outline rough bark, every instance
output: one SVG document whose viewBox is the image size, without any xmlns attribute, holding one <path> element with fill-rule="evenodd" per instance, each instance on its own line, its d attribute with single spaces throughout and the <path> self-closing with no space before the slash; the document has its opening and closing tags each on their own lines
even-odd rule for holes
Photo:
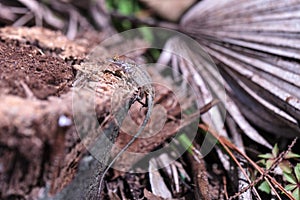
<svg viewBox="0 0 300 200">
<path fill-rule="evenodd" d="M 102 73 L 101 77 L 96 81 L 98 90 L 96 95 L 87 91 L 82 93 L 75 103 L 73 94 L 78 92 L 78 88 L 71 88 L 75 77 L 79 64 L 90 49 L 95 45 L 95 41 L 89 41 L 83 38 L 75 42 L 69 41 L 59 33 L 40 28 L 8 28 L 0 29 L 1 48 L 0 55 L 4 59 L 0 66 L 1 75 L 0 86 L 1 97 L 0 108 L 0 199 L 7 199 L 13 198 L 28 199 L 93 199 L 97 192 L 99 179 L 110 154 L 111 144 L 115 143 L 121 149 L 131 137 L 119 131 L 119 126 L 115 122 L 115 116 L 111 117 L 112 109 L 112 104 L 113 95 L 120 87 L 122 91 L 128 91 L 130 98 L 134 98 L 135 93 L 138 89 L 133 87 L 125 81 L 112 73 Z M 162 144 L 164 140 L 175 135 L 180 125 L 180 120 L 175 119 L 180 115 L 180 107 L 169 90 L 156 86 L 156 101 L 165 107 L 170 118 L 165 126 L 153 137 L 135 141 L 130 150 L 138 152 L 148 152 Z M 93 137 L 83 137 L 80 133 L 98 134 L 99 126 L 109 140 L 107 144 L 103 144 L 99 150 L 98 160 L 88 155 L 86 147 L 90 148 L 93 144 L 100 145 L 95 142 Z M 145 116 L 140 111 L 140 105 L 134 104 L 137 112 L 133 112 L 132 119 L 139 125 Z M 122 159 L 125 168 L 139 160 Z M 130 107 L 130 103 L 123 102 L 120 106 L 126 105 L 124 112 Z M 92 119 L 88 113 L 94 111 L 97 117 Z M 63 119 L 71 120 L 69 124 L 59 121 Z M 156 79 L 161 78 L 158 74 L 154 74 Z M 75 126 L 76 121 L 80 122 Z"/>
</svg>

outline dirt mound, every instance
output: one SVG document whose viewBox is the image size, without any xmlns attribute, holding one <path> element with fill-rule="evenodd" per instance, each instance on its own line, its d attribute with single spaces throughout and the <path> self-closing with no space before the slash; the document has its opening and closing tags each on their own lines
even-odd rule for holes
<svg viewBox="0 0 300 200">
<path fill-rule="evenodd" d="M 49 56 L 44 54 L 41 50 L 34 46 L 23 44 L 17 41 L 11 40 L 0 40 L 0 90 L 2 94 L 10 94 L 17 95 L 21 97 L 26 97 L 26 85 L 36 98 L 45 99 L 49 96 L 59 96 L 60 94 L 68 91 L 74 77 L 72 67 L 66 63 L 63 59 Z"/>
</svg>

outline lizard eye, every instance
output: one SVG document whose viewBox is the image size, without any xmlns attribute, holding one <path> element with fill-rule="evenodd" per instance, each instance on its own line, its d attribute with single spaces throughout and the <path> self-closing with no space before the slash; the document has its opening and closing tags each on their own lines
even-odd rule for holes
<svg viewBox="0 0 300 200">
<path fill-rule="evenodd" d="M 111 59 L 114 61 L 118 61 L 118 56 L 116 55 Z"/>
</svg>

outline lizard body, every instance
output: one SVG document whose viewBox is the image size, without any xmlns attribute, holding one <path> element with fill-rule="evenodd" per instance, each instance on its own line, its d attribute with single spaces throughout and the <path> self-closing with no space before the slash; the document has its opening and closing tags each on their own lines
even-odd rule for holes
<svg viewBox="0 0 300 200">
<path fill-rule="evenodd" d="M 152 111 L 152 110 L 154 103 L 154 93 L 153 89 L 151 85 L 151 80 L 148 74 L 143 71 L 145 70 L 140 69 L 137 65 L 132 63 L 128 63 L 122 60 L 116 59 L 118 58 L 115 58 L 107 60 L 120 67 L 123 71 L 124 73 L 129 75 L 127 78 L 128 81 L 133 81 L 136 85 L 140 86 L 141 93 L 139 97 L 138 96 L 136 100 L 140 102 L 143 106 L 147 106 L 148 110 L 147 111 L 144 119 L 140 127 L 137 132 L 132 138 L 120 151 L 110 163 L 104 171 L 100 180 L 98 192 L 98 197 L 100 197 L 101 190 L 104 179 L 105 176 L 108 171 L 113 165 L 116 161 L 131 145 L 141 134 L 144 130 L 150 118 Z M 143 95 L 146 95 L 146 103 L 144 104 L 140 101 L 143 97 Z"/>
</svg>

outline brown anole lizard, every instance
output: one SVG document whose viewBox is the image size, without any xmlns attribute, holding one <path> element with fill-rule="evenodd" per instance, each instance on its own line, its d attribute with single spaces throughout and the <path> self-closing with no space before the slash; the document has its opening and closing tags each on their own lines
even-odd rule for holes
<svg viewBox="0 0 300 200">
<path fill-rule="evenodd" d="M 154 91 L 151 85 L 151 80 L 149 76 L 145 71 L 145 69 L 142 69 L 137 65 L 131 62 L 127 62 L 117 57 L 115 57 L 111 59 L 108 59 L 108 61 L 118 66 L 119 66 L 126 76 L 126 81 L 130 81 L 138 86 L 140 90 L 140 95 L 135 99 L 138 101 L 144 106 L 147 106 L 148 109 L 145 117 L 139 129 L 135 135 L 132 138 L 120 151 L 109 164 L 104 171 L 100 180 L 98 191 L 98 197 L 100 200 L 100 195 L 103 182 L 106 174 L 116 161 L 131 145 L 140 135 L 143 131 L 149 120 L 152 112 L 154 97 Z M 147 102 L 143 103 L 141 101 L 144 95 L 146 96 L 146 101 Z"/>
</svg>

